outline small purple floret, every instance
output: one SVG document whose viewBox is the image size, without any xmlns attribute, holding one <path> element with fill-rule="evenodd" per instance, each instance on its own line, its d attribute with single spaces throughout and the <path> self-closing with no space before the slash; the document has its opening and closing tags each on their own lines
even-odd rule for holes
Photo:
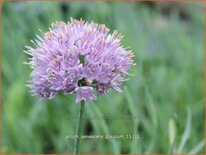
<svg viewBox="0 0 206 155">
<path fill-rule="evenodd" d="M 76 99 L 76 103 L 78 103 L 82 101 L 82 100 L 86 102 L 94 100 L 96 100 L 96 96 L 94 94 L 93 87 L 85 86 L 81 86 L 83 87 L 78 87 L 76 90 L 77 95 Z"/>
</svg>

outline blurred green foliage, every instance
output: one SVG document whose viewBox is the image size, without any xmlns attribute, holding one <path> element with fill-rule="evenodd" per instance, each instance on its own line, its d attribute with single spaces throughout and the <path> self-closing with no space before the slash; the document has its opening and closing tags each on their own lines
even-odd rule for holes
<svg viewBox="0 0 206 155">
<path fill-rule="evenodd" d="M 180 10 L 176 9 L 172 9 L 169 14 L 164 15 L 161 10 L 156 7 L 142 3 L 110 2 L 4 2 L 2 9 L 2 103 L 2 145 L 1 152 L 6 153 L 72 153 L 73 141 L 64 139 L 68 135 L 75 135 L 76 120 L 69 120 L 65 116 L 78 113 L 79 105 L 74 103 L 74 96 L 71 97 L 59 95 L 54 99 L 43 104 L 39 103 L 38 98 L 31 95 L 25 86 L 31 70 L 21 62 L 28 61 L 28 56 L 22 52 L 25 48 L 25 45 L 32 45 L 30 40 L 36 38 L 35 34 L 40 34 L 39 29 L 46 32 L 53 21 L 63 21 L 67 22 L 71 17 L 95 22 L 105 24 L 111 31 L 116 30 L 124 34 L 123 43 L 125 47 L 129 46 L 134 51 L 135 55 L 134 59 L 137 65 L 132 68 L 130 72 L 132 75 L 129 80 L 123 86 L 124 93 L 118 93 L 111 90 L 111 97 L 99 96 L 97 102 L 86 105 L 86 111 L 85 115 L 108 114 L 141 115 L 141 119 L 127 120 L 99 120 L 92 119 L 84 120 L 84 134 L 99 135 L 139 134 L 140 139 L 120 140 L 81 140 L 80 153 L 200 153 L 204 153 L 204 43 L 204 14 L 203 3 L 190 3 L 184 4 L 186 14 L 188 18 L 182 20 Z"/>
</svg>

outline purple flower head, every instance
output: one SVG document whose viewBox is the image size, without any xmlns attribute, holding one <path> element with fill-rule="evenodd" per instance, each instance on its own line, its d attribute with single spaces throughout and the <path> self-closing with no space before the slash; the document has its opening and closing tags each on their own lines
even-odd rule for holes
<svg viewBox="0 0 206 155">
<path fill-rule="evenodd" d="M 97 94 L 101 94 L 108 95 L 108 89 L 111 88 L 120 92 L 122 91 L 120 86 L 128 72 L 129 68 L 133 65 L 132 52 L 127 50 L 121 46 L 121 42 L 122 36 L 115 31 L 111 35 L 108 29 L 103 25 L 92 23 L 94 22 L 89 23 L 82 20 L 76 20 L 72 19 L 67 24 L 63 22 L 54 22 L 49 30 L 36 40 L 32 41 L 36 47 L 25 46 L 28 50 L 24 51 L 32 57 L 28 63 L 33 70 L 31 74 L 31 79 L 28 86 L 30 87 L 33 94 L 38 96 L 42 99 L 46 98 L 51 99 L 59 92 L 62 92 L 67 95 L 76 94 L 76 102 L 96 100 L 95 91 L 96 89 Z"/>
</svg>

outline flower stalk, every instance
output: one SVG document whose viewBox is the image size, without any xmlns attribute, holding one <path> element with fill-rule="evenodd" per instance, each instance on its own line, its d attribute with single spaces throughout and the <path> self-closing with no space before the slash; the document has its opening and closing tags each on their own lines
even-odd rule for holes
<svg viewBox="0 0 206 155">
<path fill-rule="evenodd" d="M 79 148 L 81 135 L 82 123 L 82 118 L 84 111 L 84 105 L 85 103 L 83 99 L 80 104 L 80 109 L 77 122 L 76 133 L 77 138 L 75 138 L 74 145 L 74 149 L 73 154 L 79 154 Z"/>
</svg>

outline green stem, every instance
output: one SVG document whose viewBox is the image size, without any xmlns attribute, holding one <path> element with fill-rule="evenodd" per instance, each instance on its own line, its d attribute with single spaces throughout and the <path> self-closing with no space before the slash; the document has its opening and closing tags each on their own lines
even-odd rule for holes
<svg viewBox="0 0 206 155">
<path fill-rule="evenodd" d="M 76 132 L 77 138 L 75 138 L 74 145 L 74 149 L 73 154 L 79 154 L 79 146 L 81 133 L 82 123 L 82 117 L 84 110 L 84 106 L 85 102 L 83 100 L 80 104 L 80 109 L 78 117 L 77 127 L 76 128 Z"/>
</svg>

